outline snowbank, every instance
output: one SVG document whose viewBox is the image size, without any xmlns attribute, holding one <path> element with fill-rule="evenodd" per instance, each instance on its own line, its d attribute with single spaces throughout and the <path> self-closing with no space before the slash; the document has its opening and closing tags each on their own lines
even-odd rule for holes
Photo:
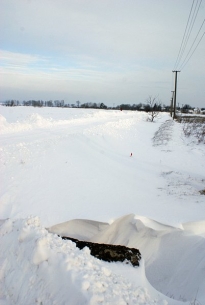
<svg viewBox="0 0 205 305">
<path fill-rule="evenodd" d="M 144 217 L 132 215 L 127 215 L 116 220 L 109 225 L 98 231 L 93 230 L 93 237 L 90 233 L 86 236 L 84 233 L 83 239 L 88 241 L 118 245 L 124 245 L 131 248 L 135 248 L 139 249 L 145 262 L 145 268 L 147 277 L 150 283 L 159 291 L 165 295 L 184 301 L 190 301 L 194 299 L 197 294 L 197 300 L 200 300 L 202 304 L 205 303 L 205 280 L 204 276 L 205 256 L 205 245 L 204 241 L 205 235 L 205 230 L 204 221 L 181 224 L 182 229 L 169 226 Z M 71 222 L 63 223 L 49 228 L 49 231 L 63 235 L 77 238 L 78 234 L 74 234 L 79 222 L 86 232 L 86 224 L 89 229 L 89 222 L 81 220 L 72 220 Z"/>
<path fill-rule="evenodd" d="M 1 272 L 0 277 L 2 290 L 0 295 L 1 305 L 43 304 L 47 305 L 56 304 L 108 304 L 112 305 L 137 304 L 149 305 L 153 304 L 164 305 L 177 303 L 164 297 L 151 288 L 145 278 L 143 261 L 140 268 L 134 268 L 130 266 L 117 263 L 106 263 L 98 260 L 90 255 L 88 248 L 81 250 L 75 247 L 75 243 L 68 241 L 64 241 L 56 235 L 50 233 L 41 226 L 38 218 L 30 218 L 22 220 L 13 220 L 9 219 L 3 222 L 0 230 L 2 245 L 0 256 L 1 266 Z M 127 278 L 120 275 L 120 270 L 125 273 L 131 273 L 135 278 L 135 284 Z M 119 274 L 115 274 L 112 270 L 112 265 L 114 265 L 114 269 Z M 137 282 L 143 284 L 143 288 L 136 285 Z"/>
</svg>

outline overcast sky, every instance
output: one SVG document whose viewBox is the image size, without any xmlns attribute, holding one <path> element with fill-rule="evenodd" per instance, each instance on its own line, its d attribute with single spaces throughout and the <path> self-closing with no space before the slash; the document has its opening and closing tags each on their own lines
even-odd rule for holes
<svg viewBox="0 0 205 305">
<path fill-rule="evenodd" d="M 174 90 L 174 74 L 175 64 L 182 40 L 193 0 L 0 0 L 0 70 L 1 74 L 0 89 L 0 100 L 13 99 L 25 100 L 32 99 L 52 100 L 59 99 L 71 104 L 78 100 L 82 103 L 93 102 L 98 103 L 102 102 L 109 106 L 118 105 L 122 103 L 135 104 L 144 103 L 149 95 L 158 96 L 162 103 L 168 105 L 171 98 L 171 90 Z M 194 54 L 178 75 L 177 103 L 201 107 L 205 107 L 205 34 Z M 205 17 L 205 4 L 203 0 L 200 6 L 184 55 L 188 52 Z M 205 31 L 204 23 L 196 41 L 196 43 Z M 200 3 L 200 0 L 194 0 L 195 4 Z"/>
</svg>

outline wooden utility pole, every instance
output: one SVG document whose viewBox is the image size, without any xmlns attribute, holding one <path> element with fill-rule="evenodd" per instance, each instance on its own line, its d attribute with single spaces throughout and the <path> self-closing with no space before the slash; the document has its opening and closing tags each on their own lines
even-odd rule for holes
<svg viewBox="0 0 205 305">
<path fill-rule="evenodd" d="M 172 93 L 171 104 L 170 111 L 170 115 L 172 118 L 173 108 L 173 104 L 174 92 L 176 91 L 171 91 Z"/>
<path fill-rule="evenodd" d="M 174 109 L 173 120 L 176 116 L 176 99 L 177 85 L 177 73 L 182 71 L 175 71 L 177 70 L 171 72 L 175 73 L 175 83 L 174 98 Z"/>
</svg>

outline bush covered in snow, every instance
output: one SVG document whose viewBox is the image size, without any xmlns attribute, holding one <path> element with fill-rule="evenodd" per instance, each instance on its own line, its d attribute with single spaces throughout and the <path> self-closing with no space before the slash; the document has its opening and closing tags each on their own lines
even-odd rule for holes
<svg viewBox="0 0 205 305">
<path fill-rule="evenodd" d="M 183 124 L 183 130 L 186 137 L 188 137 L 193 136 L 196 141 L 193 141 L 197 143 L 201 143 L 205 144 L 205 119 L 204 117 L 196 116 L 179 116 L 181 117 L 177 117 L 177 121 Z"/>
</svg>

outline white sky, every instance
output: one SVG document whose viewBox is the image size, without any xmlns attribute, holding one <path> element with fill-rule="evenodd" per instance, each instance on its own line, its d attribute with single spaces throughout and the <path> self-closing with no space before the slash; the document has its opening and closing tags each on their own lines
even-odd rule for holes
<svg viewBox="0 0 205 305">
<path fill-rule="evenodd" d="M 174 76 L 172 72 L 175 64 L 188 18 L 193 0 L 87 0 L 1 0 L 0 27 L 0 69 L 1 73 L 0 100 L 11 99 L 25 100 L 30 99 L 64 99 L 66 103 L 74 103 L 79 99 L 81 103 L 92 102 L 103 102 L 109 106 L 118 105 L 122 103 L 144 103 L 149 95 L 158 96 L 163 104 L 170 104 L 171 92 L 174 88 Z M 192 106 L 205 107 L 205 35 L 193 56 L 179 75 L 177 101 L 180 105 L 188 103 Z M 185 53 L 189 50 L 205 17 L 205 3 L 202 1 Z M 205 29 L 204 23 L 198 38 L 201 37 Z M 195 4 L 199 3 L 202 0 L 195 0 Z"/>
</svg>

